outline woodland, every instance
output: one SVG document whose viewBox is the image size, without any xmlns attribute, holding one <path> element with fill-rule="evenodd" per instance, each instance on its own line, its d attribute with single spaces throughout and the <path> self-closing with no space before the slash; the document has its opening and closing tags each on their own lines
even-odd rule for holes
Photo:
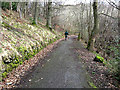
<svg viewBox="0 0 120 90">
<path fill-rule="evenodd" d="M 60 0 L 61 1 L 50 0 L 31 0 L 7 1 L 1 0 L 0 3 L 0 72 L 0 88 L 13 88 L 12 79 L 8 79 L 11 77 L 15 77 L 17 82 L 20 75 L 19 73 L 13 75 L 18 75 L 18 77 L 13 76 L 11 72 L 16 72 L 18 67 L 22 71 L 22 67 L 26 65 L 30 62 L 27 68 L 30 68 L 35 65 L 34 59 L 40 51 L 42 55 L 50 50 L 51 46 L 50 45 L 54 46 L 55 42 L 71 42 L 68 40 L 64 41 L 64 34 L 67 30 L 69 34 L 69 38 L 73 36 L 76 42 L 73 39 L 73 43 L 78 42 L 83 44 L 84 49 L 77 49 L 77 53 L 79 54 L 85 65 L 89 66 L 94 68 L 88 70 L 90 77 L 94 77 L 96 79 L 100 77 L 95 74 L 98 70 L 95 65 L 101 65 L 103 71 L 108 74 L 102 79 L 110 84 L 107 88 L 120 88 L 120 1 L 118 0 L 77 0 L 74 2 L 75 4 L 69 3 L 71 4 L 64 4 L 68 1 Z M 99 84 L 99 80 L 97 81 L 92 80 L 93 83 L 89 83 L 92 88 L 105 88 L 107 87 L 106 83 L 105 86 L 102 80 Z M 94 57 L 91 56 L 87 55 L 88 51 Z M 27 70 L 23 69 L 22 73 Z M 110 79 L 108 82 L 106 78 Z M 80 45 L 77 47 L 81 47 L 81 44 Z M 38 60 L 39 58 L 41 56 L 38 56 Z M 48 46 L 48 50 L 46 49 Z M 45 51 L 41 51 L 45 49 Z M 30 59 L 33 58 L 34 60 Z M 103 74 L 98 74 L 101 75 Z"/>
</svg>

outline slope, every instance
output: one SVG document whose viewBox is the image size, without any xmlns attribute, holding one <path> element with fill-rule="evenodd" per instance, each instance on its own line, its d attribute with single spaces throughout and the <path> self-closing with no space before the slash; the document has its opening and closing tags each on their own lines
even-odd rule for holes
<svg viewBox="0 0 120 90">
<path fill-rule="evenodd" d="M 61 33 L 54 30 L 51 31 L 46 28 L 40 21 L 38 24 L 39 25 L 33 25 L 31 24 L 32 20 L 31 16 L 26 19 L 25 18 L 21 19 L 18 17 L 18 13 L 14 11 L 10 11 L 6 10 L 7 11 L 2 11 L 2 20 L 0 36 L 1 36 L 0 45 L 0 56 L 1 66 L 2 77 L 5 78 L 8 72 L 9 73 L 14 68 L 15 68 L 21 64 L 26 60 L 30 59 L 32 57 L 42 49 L 48 45 L 48 44 L 52 43 L 58 39 L 61 38 L 62 34 Z"/>
</svg>

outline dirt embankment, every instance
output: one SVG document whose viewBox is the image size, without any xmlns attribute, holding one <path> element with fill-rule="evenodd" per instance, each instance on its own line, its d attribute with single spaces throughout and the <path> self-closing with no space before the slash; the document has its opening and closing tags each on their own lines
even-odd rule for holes
<svg viewBox="0 0 120 90">
<path fill-rule="evenodd" d="M 75 51 L 80 55 L 78 56 L 82 59 L 82 63 L 85 65 L 88 72 L 91 77 L 92 80 L 95 85 L 99 88 L 120 88 L 119 83 L 115 78 L 114 80 L 113 74 L 112 76 L 109 72 L 109 68 L 102 63 L 93 61 L 96 55 L 94 53 L 90 52 L 85 48 L 85 44 L 84 44 L 80 42 L 78 42 L 76 38 L 74 38 L 74 43 L 75 43 L 77 44 L 73 44 L 76 46 L 76 45 L 80 48 L 76 48 Z M 76 43 L 77 41 L 78 43 Z"/>
</svg>

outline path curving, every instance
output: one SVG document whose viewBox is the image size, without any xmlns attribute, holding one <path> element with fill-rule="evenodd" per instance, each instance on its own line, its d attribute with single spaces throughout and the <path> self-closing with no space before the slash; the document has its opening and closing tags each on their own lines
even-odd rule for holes
<svg viewBox="0 0 120 90">
<path fill-rule="evenodd" d="M 49 53 L 49 56 L 44 59 L 44 62 L 41 62 L 29 75 L 23 78 L 19 87 L 26 88 L 26 87 L 29 88 L 89 88 L 90 86 L 88 84 L 86 72 L 82 63 L 81 64 L 81 60 L 75 52 L 74 49 L 80 46 L 75 46 L 75 41 L 73 44 L 73 36 L 66 41 L 62 41 L 58 44 L 57 48 L 54 49 L 52 53 Z"/>
</svg>

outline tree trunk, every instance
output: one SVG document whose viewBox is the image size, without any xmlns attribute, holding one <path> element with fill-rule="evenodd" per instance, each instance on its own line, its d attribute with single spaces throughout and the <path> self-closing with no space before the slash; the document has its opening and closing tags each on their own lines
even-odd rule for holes
<svg viewBox="0 0 120 90">
<path fill-rule="evenodd" d="M 25 2 L 24 3 L 24 18 L 26 18 L 27 10 L 27 4 L 29 3 Z"/>
<path fill-rule="evenodd" d="M 99 26 L 98 21 L 98 12 L 97 8 L 98 4 L 98 0 L 94 0 L 93 4 L 93 8 L 94 20 L 94 27 L 89 38 L 87 49 L 91 51 L 95 50 L 94 49 L 94 46 L 95 38 L 98 33 L 99 29 L 98 31 Z"/>
<path fill-rule="evenodd" d="M 46 13 L 47 9 L 45 8 L 47 8 L 46 4 L 46 0 L 44 0 L 44 17 L 46 20 Z"/>
<path fill-rule="evenodd" d="M 19 8 L 20 8 L 19 2 L 18 1 L 17 8 L 17 12 L 19 12 Z"/>
<path fill-rule="evenodd" d="M 88 40 L 91 34 L 91 25 L 92 23 L 91 18 L 92 14 L 91 16 L 92 9 L 91 11 L 92 7 L 91 9 L 91 0 L 90 3 L 90 8 L 89 15 L 88 28 Z M 87 41 L 87 43 L 88 43 L 88 42 Z"/>
<path fill-rule="evenodd" d="M 2 2 L 0 0 L 0 26 L 1 28 L 2 20 L 2 13 L 1 6 Z M 0 57 L 0 68 L 2 71 L 2 57 Z M 3 40 L 3 36 L 0 32 L 0 41 Z M 0 72 L 0 78 L 2 81 L 2 72 Z M 0 48 L 2 48 L 2 45 L 0 43 Z"/>
<path fill-rule="evenodd" d="M 83 39 L 83 11 L 81 14 L 81 39 Z"/>
<path fill-rule="evenodd" d="M 78 37 L 78 41 L 80 41 L 80 33 L 79 31 Z"/>
<path fill-rule="evenodd" d="M 22 19 L 22 13 L 21 2 L 19 2 L 17 8 L 18 13 L 19 11 L 19 18 Z"/>
<path fill-rule="evenodd" d="M 84 8 L 82 3 L 81 6 L 81 10 L 82 8 L 80 16 L 81 14 L 80 18 L 81 16 L 81 39 L 84 39 L 84 29 L 83 24 L 84 20 L 83 20 Z"/>
<path fill-rule="evenodd" d="M 12 10 L 12 2 L 8 3 L 10 4 L 10 10 Z"/>
<path fill-rule="evenodd" d="M 46 26 L 50 29 L 52 28 L 51 20 L 52 12 L 51 14 L 52 8 L 52 2 L 53 1 L 49 0 L 48 5 L 47 18 Z"/>
<path fill-rule="evenodd" d="M 35 8 L 34 17 L 34 21 L 36 25 L 37 23 L 37 6 L 38 2 L 36 0 L 35 4 Z"/>
<path fill-rule="evenodd" d="M 21 20 L 22 18 L 22 11 L 20 7 L 19 14 Z"/>
<path fill-rule="evenodd" d="M 119 35 L 118 39 L 119 37 L 119 41 L 118 45 L 120 45 L 120 11 L 119 9 L 118 11 L 118 34 L 119 32 L 118 37 Z M 119 8 L 120 10 L 120 0 L 119 2 Z M 120 46 L 119 48 L 119 53 L 120 51 Z M 120 58 L 120 53 L 119 56 Z M 119 63 L 120 63 L 120 62 L 119 61 Z M 120 69 L 120 66 L 119 67 Z"/>
<path fill-rule="evenodd" d="M 2 9 L 1 8 L 2 2 L 0 0 L 0 26 L 1 28 L 2 20 Z M 1 37 L 0 40 L 2 40 Z"/>
<path fill-rule="evenodd" d="M 118 11 L 118 29 L 119 37 L 120 39 L 120 11 L 119 9 Z M 119 2 L 119 8 L 120 10 L 120 0 Z M 120 40 L 119 39 L 119 44 L 120 44 Z"/>
</svg>

